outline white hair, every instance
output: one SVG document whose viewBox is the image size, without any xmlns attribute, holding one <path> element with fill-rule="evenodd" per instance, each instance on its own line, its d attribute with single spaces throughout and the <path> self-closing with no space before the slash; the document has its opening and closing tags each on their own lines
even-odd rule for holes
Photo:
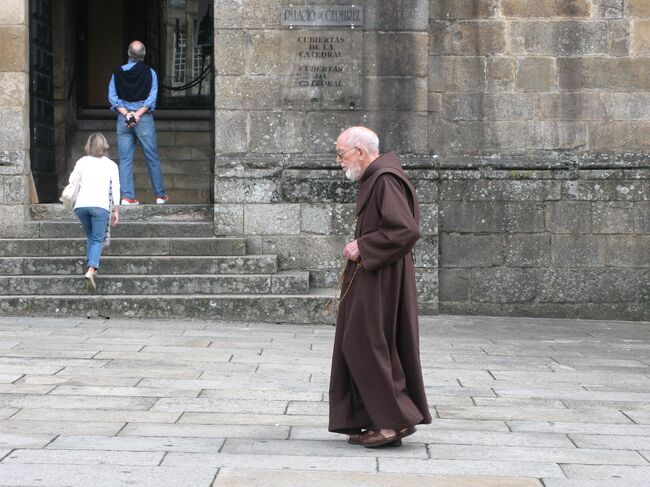
<svg viewBox="0 0 650 487">
<path fill-rule="evenodd" d="M 359 126 L 348 128 L 346 142 L 349 147 L 358 147 L 364 149 L 369 154 L 379 154 L 379 139 L 376 133 L 366 127 Z"/>
</svg>

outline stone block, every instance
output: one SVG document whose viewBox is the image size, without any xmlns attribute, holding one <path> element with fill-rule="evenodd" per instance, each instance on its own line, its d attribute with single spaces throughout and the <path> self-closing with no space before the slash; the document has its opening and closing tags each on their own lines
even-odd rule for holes
<svg viewBox="0 0 650 487">
<path fill-rule="evenodd" d="M 512 149 L 523 149 L 542 148 L 542 141 L 539 124 L 531 121 L 496 121 L 483 124 L 482 140 L 480 146 L 487 149 L 499 150 Z"/>
<path fill-rule="evenodd" d="M 214 205 L 214 213 L 215 235 L 224 235 L 228 236 L 237 235 L 242 235 L 244 232 L 244 205 L 240 204 L 217 204 Z"/>
<path fill-rule="evenodd" d="M 514 87 L 515 77 L 515 58 L 495 57 L 489 57 L 486 62 L 486 89 L 489 91 L 512 91 Z"/>
<path fill-rule="evenodd" d="M 240 111 L 215 110 L 215 134 L 214 149 L 216 153 L 241 153 L 246 152 L 247 146 L 247 136 L 246 127 L 247 117 L 246 112 Z"/>
<path fill-rule="evenodd" d="M 551 247 L 553 265 L 557 267 L 602 267 L 605 265 L 606 249 L 606 237 L 599 235 L 574 235 L 554 235 L 552 239 L 552 249 Z"/>
<path fill-rule="evenodd" d="M 250 123 L 250 133 L 258 135 L 249 141 L 249 151 L 255 153 L 292 153 L 303 152 L 306 147 L 303 118 L 301 113 L 296 112 L 253 112 L 249 115 Z"/>
<path fill-rule="evenodd" d="M 420 232 L 421 236 L 429 236 L 438 234 L 438 208 L 437 204 L 420 204 Z"/>
<path fill-rule="evenodd" d="M 27 16 L 27 3 L 23 0 L 5 0 L 3 3 L 2 9 L 0 9 L 0 25 L 22 24 L 26 25 L 28 21 Z"/>
<path fill-rule="evenodd" d="M 219 76 L 228 76 L 250 74 L 255 74 L 246 72 L 245 53 L 247 49 L 247 41 L 245 36 L 245 32 L 241 31 L 226 29 L 215 29 L 215 45 L 220 45 L 219 49 L 215 50 L 214 66 Z M 279 51 L 279 41 L 275 49 Z"/>
<path fill-rule="evenodd" d="M 603 203 L 595 202 L 593 205 L 593 234 L 632 234 L 634 231 L 633 202 L 611 202 Z"/>
<path fill-rule="evenodd" d="M 591 203 L 587 201 L 559 201 L 549 203 L 546 212 L 546 229 L 552 233 L 566 233 L 570 234 L 591 233 L 592 229 L 592 219 L 591 221 L 592 208 Z"/>
<path fill-rule="evenodd" d="M 561 182 L 546 180 L 490 180 L 485 179 L 476 181 L 469 180 L 461 181 L 456 180 L 440 182 L 441 200 L 490 201 L 538 201 L 559 200 L 561 196 Z"/>
<path fill-rule="evenodd" d="M 556 60 L 560 90 L 567 91 L 586 90 L 584 89 L 610 91 L 650 91 L 650 58 L 645 57 L 629 58 L 582 57 L 561 57 Z"/>
<path fill-rule="evenodd" d="M 604 21 L 581 22 L 577 21 L 557 21 L 551 22 L 530 21 L 526 22 L 511 22 L 509 37 L 510 37 L 511 53 L 521 55 L 564 56 L 595 55 L 606 55 L 608 51 L 608 23 Z"/>
<path fill-rule="evenodd" d="M 426 111 L 421 112 L 385 111 L 369 112 L 368 119 L 368 125 L 371 127 L 382 127 L 379 131 L 380 141 L 380 145 L 383 149 L 383 151 L 394 150 L 401 154 L 424 154 L 428 152 L 427 138 L 428 124 L 428 116 Z M 426 110 L 426 106 L 422 108 Z"/>
<path fill-rule="evenodd" d="M 353 235 L 355 230 L 355 223 L 356 219 L 355 212 L 355 204 L 335 204 L 332 208 L 332 233 L 338 235 Z"/>
<path fill-rule="evenodd" d="M 551 235 L 544 233 L 539 233 L 535 234 L 515 234 L 506 237 L 506 264 L 509 266 L 524 267 L 548 267 L 551 263 Z"/>
<path fill-rule="evenodd" d="M 492 268 L 490 269 L 479 269 L 473 270 L 470 280 L 470 295 L 472 301 L 492 303 L 505 303 L 528 302 L 532 301 L 538 294 L 538 281 L 534 270 L 530 269 Z"/>
<path fill-rule="evenodd" d="M 611 98 L 611 108 L 609 111 L 613 120 L 646 120 L 650 120 L 650 93 L 612 93 Z"/>
<path fill-rule="evenodd" d="M 215 30 L 240 29 L 266 29 L 279 28 L 281 23 L 281 14 L 283 7 L 286 7 L 286 2 L 278 0 L 235 2 L 231 0 L 214 0 L 214 12 Z"/>
<path fill-rule="evenodd" d="M 492 267 L 504 264 L 503 246 L 503 237 L 499 235 L 466 235 L 444 234 L 440 238 L 440 266 L 445 268 L 456 267 Z"/>
<path fill-rule="evenodd" d="M 13 151 L 11 150 L 0 150 L 0 174 L 12 174 L 23 173 L 24 169 L 24 163 L 26 159 L 26 152 L 18 150 Z"/>
<path fill-rule="evenodd" d="M 430 54 L 439 55 L 463 56 L 484 55 L 497 55 L 505 52 L 506 48 L 505 22 L 489 20 L 487 21 L 458 21 L 450 23 L 434 21 L 430 22 Z"/>
<path fill-rule="evenodd" d="M 381 1 L 367 3 L 364 11 L 364 15 L 366 19 L 365 24 L 367 29 L 387 31 L 400 31 L 404 30 L 413 31 L 423 31 L 427 29 L 428 25 L 428 2 L 420 0 L 395 0 L 389 4 Z"/>
<path fill-rule="evenodd" d="M 252 177 L 250 178 L 217 178 L 215 181 L 215 203 L 271 203 L 278 202 L 280 198 L 278 183 L 275 179 L 257 178 Z"/>
<path fill-rule="evenodd" d="M 612 235 L 607 238 L 606 258 L 608 266 L 619 267 L 641 267 L 646 268 L 650 267 L 650 236 L 642 235 Z"/>
<path fill-rule="evenodd" d="M 241 57 L 243 52 L 245 52 L 245 68 L 246 74 L 253 75 L 277 76 L 282 74 L 283 57 L 287 55 L 280 47 L 282 45 L 281 36 L 281 31 L 273 30 L 254 30 L 247 33 L 246 44 L 245 48 L 238 53 L 233 53 L 233 55 L 237 54 Z"/>
<path fill-rule="evenodd" d="M 429 35 L 425 33 L 411 32 L 407 33 L 393 32 L 367 32 L 364 37 L 363 64 L 366 76 L 393 76 L 422 77 L 427 75 L 427 44 Z"/>
<path fill-rule="evenodd" d="M 640 121 L 627 121 L 619 122 L 613 121 L 606 123 L 591 123 L 588 127 L 588 140 L 589 148 L 593 150 L 608 150 L 621 149 L 625 150 L 640 149 L 650 147 L 650 122 Z"/>
<path fill-rule="evenodd" d="M 356 183 L 350 181 L 338 174 L 332 174 L 328 172 L 318 171 L 314 171 L 317 177 L 309 177 L 308 171 L 298 170 L 286 171 L 281 182 L 281 186 L 282 200 L 290 203 L 353 203 L 356 199 Z"/>
<path fill-rule="evenodd" d="M 469 299 L 469 290 L 472 277 L 472 271 L 468 269 L 447 269 L 441 268 L 439 271 L 439 297 L 441 301 L 465 301 Z"/>
<path fill-rule="evenodd" d="M 645 0 L 628 0 L 625 2 L 626 10 L 626 14 L 631 17 L 650 18 L 650 4 Z"/>
<path fill-rule="evenodd" d="M 301 207 L 301 233 L 310 233 L 328 235 L 332 233 L 332 209 L 331 205 L 319 205 L 303 204 Z"/>
<path fill-rule="evenodd" d="M 546 58 L 536 57 L 534 58 L 522 58 L 517 61 L 516 82 L 516 89 L 523 91 L 553 91 L 555 83 L 555 64 L 553 58 Z"/>
<path fill-rule="evenodd" d="M 27 73 L 21 72 L 0 72 L 0 107 L 24 107 L 27 103 L 29 80 Z"/>
<path fill-rule="evenodd" d="M 589 0 L 571 0 L 567 1 L 547 0 L 502 0 L 500 7 L 501 15 L 505 17 L 523 18 L 527 17 L 536 18 L 571 17 L 590 17 L 591 13 L 591 5 Z"/>
<path fill-rule="evenodd" d="M 2 201 L 6 204 L 14 205 L 27 204 L 29 203 L 29 195 L 27 185 L 27 178 L 22 175 L 12 176 L 8 175 L 0 178 L 3 182 L 3 191 L 0 195 L 0 201 Z"/>
<path fill-rule="evenodd" d="M 429 65 L 429 90 L 436 92 L 480 92 L 484 90 L 485 85 L 486 61 L 486 57 L 462 56 L 453 56 L 451 57 L 431 57 Z"/>
<path fill-rule="evenodd" d="M 588 141 L 588 127 L 586 123 L 572 122 L 539 122 L 536 127 L 541 138 L 540 145 L 532 148 L 549 149 L 572 149 L 577 150 L 586 148 Z"/>
<path fill-rule="evenodd" d="M 629 20 L 621 20 L 617 21 L 610 21 L 609 44 L 609 54 L 612 56 L 629 56 L 630 52 L 631 36 L 631 26 Z"/>
<path fill-rule="evenodd" d="M 626 269 L 548 269 L 541 272 L 539 280 L 539 301 L 544 302 L 575 303 L 619 303 L 638 300 L 641 274 L 639 271 Z"/>
<path fill-rule="evenodd" d="M 497 9 L 495 0 L 438 0 L 429 2 L 429 17 L 432 19 L 448 20 L 469 19 L 481 19 L 493 17 Z"/>
<path fill-rule="evenodd" d="M 12 151 L 22 150 L 28 147 L 29 127 L 27 114 L 25 108 L 3 108 L 0 112 L 0 149 Z"/>
<path fill-rule="evenodd" d="M 624 180 L 620 181 L 612 180 L 579 180 L 575 181 L 563 181 L 563 195 L 568 199 L 574 200 L 595 201 L 643 201 L 647 199 L 649 188 L 649 182 L 642 180 Z"/>
<path fill-rule="evenodd" d="M 596 18 L 613 19 L 619 19 L 625 17 L 624 6 L 624 0 L 599 0 L 593 4 L 594 11 L 594 15 Z"/>
<path fill-rule="evenodd" d="M 230 76 L 224 76 L 218 75 L 215 80 L 215 108 L 224 110 L 263 109 L 280 108 L 282 100 L 281 93 L 281 81 L 278 79 L 271 79 L 264 77 Z"/>
<path fill-rule="evenodd" d="M 416 242 L 413 253 L 416 267 L 421 268 L 432 268 L 434 269 L 438 267 L 438 255 L 439 253 L 438 236 L 421 236 L 419 240 Z"/>
<path fill-rule="evenodd" d="M 442 153 L 465 152 L 479 149 L 485 146 L 484 126 L 483 122 L 466 121 L 450 122 L 442 121 L 430 127 L 431 132 L 430 137 L 434 143 L 433 148 Z"/>
<path fill-rule="evenodd" d="M 427 90 L 427 82 L 425 78 L 407 78 L 403 77 L 397 78 L 373 77 L 367 77 L 363 97 L 362 106 L 369 110 L 422 111 L 428 109 Z"/>
<path fill-rule="evenodd" d="M 310 235 L 282 236 L 268 236 L 263 238 L 263 253 L 274 254 L 278 255 L 279 266 L 281 270 L 296 270 L 329 269 L 334 270 L 338 273 L 344 268 L 343 248 L 349 241 L 347 237 L 338 237 Z"/>
<path fill-rule="evenodd" d="M 640 235 L 646 235 L 650 234 L 650 202 L 646 201 L 641 202 L 634 203 L 634 224 L 635 234 Z"/>
<path fill-rule="evenodd" d="M 28 72 L 29 67 L 28 56 L 29 37 L 27 24 L 23 25 L 0 25 L 0 45 L 4 46 L 0 52 L 0 72 Z"/>
<path fill-rule="evenodd" d="M 344 128 L 356 125 L 368 125 L 368 117 L 367 112 L 355 111 L 340 112 L 335 112 L 313 111 L 315 112 L 308 112 L 303 120 L 307 124 L 308 140 L 308 153 L 313 154 L 331 154 L 331 161 L 335 164 L 335 157 L 334 150 L 337 137 L 342 132 Z M 375 127 L 380 136 L 380 143 L 382 142 L 381 131 L 382 127 Z"/>
<path fill-rule="evenodd" d="M 632 56 L 646 56 L 650 55 L 650 20 L 636 20 L 632 22 L 631 50 Z"/>
<path fill-rule="evenodd" d="M 244 230 L 245 234 L 254 235 L 294 235 L 300 233 L 300 205 L 278 204 L 249 204 L 244 206 Z"/>
<path fill-rule="evenodd" d="M 599 121 L 605 119 L 611 118 L 613 112 L 616 108 L 615 94 L 611 95 L 603 93 L 581 93 L 540 93 L 541 117 L 547 120 L 592 120 Z"/>
<path fill-rule="evenodd" d="M 544 232 L 544 205 L 540 203 L 518 202 L 448 202 L 442 201 L 440 205 L 440 232 L 482 233 L 487 232 L 493 233 L 506 232 Z"/>
</svg>

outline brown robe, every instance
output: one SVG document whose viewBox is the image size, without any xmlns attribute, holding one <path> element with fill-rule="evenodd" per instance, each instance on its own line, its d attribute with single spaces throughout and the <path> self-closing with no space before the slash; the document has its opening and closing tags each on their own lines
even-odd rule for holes
<svg viewBox="0 0 650 487">
<path fill-rule="evenodd" d="M 330 414 L 329 431 L 348 434 L 357 432 L 361 429 L 388 429 L 399 430 L 408 426 L 432 422 L 424 390 L 419 353 L 419 334 L 414 262 L 411 251 L 419 236 L 419 210 L 414 188 L 403 172 L 395 153 L 391 152 L 377 158 L 365 171 L 361 179 L 356 209 L 357 219 L 355 235 L 358 241 L 362 265 L 353 278 L 358 262 L 348 261 L 344 275 L 341 295 L 348 291 L 339 307 L 333 355 L 329 394 Z"/>
</svg>

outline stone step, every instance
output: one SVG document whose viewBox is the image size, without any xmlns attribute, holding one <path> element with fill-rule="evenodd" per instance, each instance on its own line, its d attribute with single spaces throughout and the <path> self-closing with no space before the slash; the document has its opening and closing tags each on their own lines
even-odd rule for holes
<svg viewBox="0 0 650 487">
<path fill-rule="evenodd" d="M 161 238 L 184 237 L 210 237 L 214 235 L 214 226 L 212 222 L 178 222 L 157 221 L 153 222 L 121 222 L 111 230 L 111 237 L 132 237 L 136 238 L 153 237 Z M 37 231 L 39 238 L 77 238 L 86 237 L 79 222 L 69 221 L 58 222 L 54 221 L 44 221 L 31 224 L 39 226 Z"/>
<path fill-rule="evenodd" d="M 135 256 L 139 255 L 148 256 L 160 255 L 175 256 L 197 256 L 201 255 L 220 256 L 242 256 L 246 254 L 246 242 L 244 238 L 208 237 L 210 238 L 113 238 L 109 248 L 103 251 L 104 256 Z M 40 239 L 0 239 L 0 257 L 29 257 L 64 256 L 82 257 L 86 254 L 86 238 L 73 239 L 57 238 L 42 238 Z"/>
<path fill-rule="evenodd" d="M 317 291 L 306 295 L 171 295 L 145 296 L 119 296 L 97 295 L 74 296 L 64 295 L 40 296 L 27 295 L 3 297 L 0 301 L 0 314 L 7 316 L 46 316 L 50 317 L 65 316 L 77 317 L 81 316 L 113 318 L 167 318 L 273 322 L 278 323 L 332 324 L 336 317 L 325 308 L 333 295 Z"/>
<path fill-rule="evenodd" d="M 309 274 L 305 272 L 285 272 L 276 274 L 222 275 L 140 275 L 106 275 L 102 272 L 97 278 L 97 295 L 156 295 L 251 294 L 257 295 L 262 294 L 307 294 L 309 290 Z M 83 295 L 87 294 L 82 274 L 62 276 L 0 276 L 0 295 Z"/>
<path fill-rule="evenodd" d="M 277 255 L 249 255 L 245 256 L 106 256 L 101 259 L 101 275 L 120 274 L 172 275 L 189 274 L 269 274 L 277 273 Z M 0 258 L 0 275 L 77 275 L 82 273 L 85 267 L 85 257 L 69 257 L 6 257 Z"/>
<path fill-rule="evenodd" d="M 149 223 L 158 221 L 163 222 L 213 222 L 214 213 L 212 205 L 190 204 L 176 204 L 154 205 L 141 204 L 137 206 L 120 206 L 120 221 L 129 222 L 141 221 Z M 79 222 L 73 211 L 64 208 L 62 204 L 38 204 L 31 207 L 32 220 L 43 221 L 70 221 Z"/>
</svg>

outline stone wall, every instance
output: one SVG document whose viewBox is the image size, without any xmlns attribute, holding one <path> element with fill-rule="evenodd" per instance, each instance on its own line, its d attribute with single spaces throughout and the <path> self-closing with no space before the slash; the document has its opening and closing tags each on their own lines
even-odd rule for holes
<svg viewBox="0 0 650 487">
<path fill-rule="evenodd" d="M 29 122 L 28 99 L 29 80 L 28 71 L 28 49 L 27 0 L 5 0 L 0 8 L 0 84 L 0 211 L 2 215 L 2 223 L 0 227 L 0 235 L 25 235 L 28 231 L 24 224 L 29 215 L 27 211 L 29 200 L 27 178 L 29 171 Z"/>
<path fill-rule="evenodd" d="M 430 114 L 429 139 L 431 152 L 439 154 L 440 180 L 440 308 L 442 312 L 649 319 L 650 315 L 650 238 L 648 234 L 650 187 L 650 56 L 650 4 L 645 0 L 479 1 L 431 1 L 429 84 Z"/>
<path fill-rule="evenodd" d="M 379 132 L 383 150 L 397 149 L 415 183 L 423 208 L 423 237 L 418 247 L 419 285 L 422 311 L 648 319 L 650 270 L 648 259 L 650 110 L 650 9 L 646 0 L 534 0 L 405 0 L 397 2 L 360 1 L 366 15 L 362 52 L 364 98 L 360 110 L 290 109 L 282 104 L 281 1 L 215 1 L 216 47 L 216 227 L 218 235 L 246 235 L 252 251 L 279 253 L 283 269 L 310 269 L 314 287 L 330 287 L 342 265 L 341 249 L 352 233 L 355 186 L 344 181 L 333 160 L 334 140 L 342 128 L 360 122 Z M 291 2 L 298 6 L 341 2 Z"/>
<path fill-rule="evenodd" d="M 427 155 L 427 113 L 428 2 L 400 0 L 388 3 L 378 0 L 353 3 L 363 5 L 365 20 L 361 49 L 357 50 L 363 67 L 363 95 L 353 110 L 321 108 L 287 107 L 282 98 L 283 66 L 282 35 L 287 29 L 281 25 L 281 11 L 288 3 L 281 0 L 236 2 L 217 0 L 215 4 L 216 85 L 215 146 L 216 158 L 215 181 L 215 225 L 217 235 L 246 235 L 250 252 L 279 254 L 281 269 L 311 270 L 312 287 L 333 287 L 344 264 L 342 248 L 353 236 L 356 185 L 347 181 L 335 162 L 334 151 L 335 141 L 342 128 L 355 124 L 369 125 L 379 133 L 384 150 L 395 149 L 402 153 Z M 437 197 L 432 158 L 415 156 L 405 159 L 423 205 L 422 237 L 416 251 L 422 311 L 437 311 Z M 311 5 L 341 5 L 340 1 L 318 1 Z M 295 7 L 309 3 L 292 2 Z"/>
</svg>

